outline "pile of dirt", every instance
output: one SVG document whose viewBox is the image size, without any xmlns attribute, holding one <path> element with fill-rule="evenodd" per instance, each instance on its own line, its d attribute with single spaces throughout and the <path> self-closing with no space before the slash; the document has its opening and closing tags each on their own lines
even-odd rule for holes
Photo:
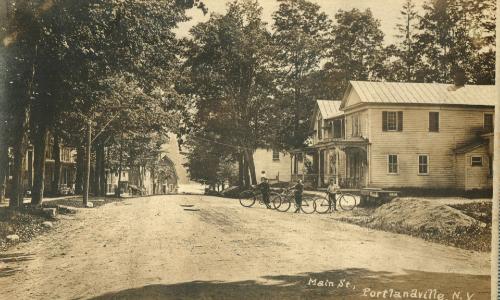
<svg viewBox="0 0 500 300">
<path fill-rule="evenodd" d="M 484 252 L 491 251 L 491 221 L 487 222 L 488 218 L 475 218 L 475 214 L 471 211 L 478 205 L 466 205 L 467 209 L 457 208 L 434 201 L 412 198 L 396 198 L 390 202 L 379 207 L 365 216 L 354 218 L 345 218 L 342 220 L 369 228 L 414 236 L 438 243 L 449 245 L 469 250 L 484 251 Z"/>
<path fill-rule="evenodd" d="M 461 211 L 448 205 L 436 204 L 431 201 L 418 199 L 406 198 L 404 199 L 397 199 L 378 208 L 374 212 L 369 223 L 397 226 L 401 226 L 410 229 L 428 233 L 437 232 L 444 234 L 452 234 L 461 228 L 466 228 L 478 226 L 481 227 L 486 227 L 486 224 L 470 216 L 465 214 Z"/>
</svg>

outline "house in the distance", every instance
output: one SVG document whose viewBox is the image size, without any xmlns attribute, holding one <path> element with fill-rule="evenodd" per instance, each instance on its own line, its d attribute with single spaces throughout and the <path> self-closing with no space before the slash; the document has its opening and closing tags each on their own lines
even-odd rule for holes
<svg viewBox="0 0 500 300">
<path fill-rule="evenodd" d="M 254 159 L 255 170 L 257 175 L 257 180 L 260 181 L 260 175 L 263 170 L 266 174 L 267 178 L 269 179 L 271 183 L 282 182 L 288 182 L 291 178 L 290 174 L 291 166 L 291 154 L 273 149 L 258 148 L 254 153 L 253 157 Z"/>
<path fill-rule="evenodd" d="M 314 139 L 311 147 L 294 151 L 294 164 L 293 177 L 302 176 L 317 186 L 325 185 L 328 178 L 334 178 L 344 187 L 418 188 L 435 189 L 454 189 L 467 190 L 492 188 L 492 169 L 493 149 L 491 145 L 496 97 L 495 87 L 474 85 L 456 86 L 450 84 L 369 82 L 351 81 L 334 117 L 330 115 L 321 106 L 337 107 L 337 101 L 330 101 L 326 104 L 318 102 L 311 128 L 314 132 Z"/>
</svg>

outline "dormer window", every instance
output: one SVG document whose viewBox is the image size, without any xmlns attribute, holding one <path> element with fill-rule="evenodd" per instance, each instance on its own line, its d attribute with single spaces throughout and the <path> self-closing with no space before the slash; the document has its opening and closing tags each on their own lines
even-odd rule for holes
<svg viewBox="0 0 500 300">
<path fill-rule="evenodd" d="M 322 121 L 321 117 L 318 117 L 317 124 L 317 136 L 320 141 L 323 137 L 323 132 L 322 132 L 323 130 Z"/>
</svg>

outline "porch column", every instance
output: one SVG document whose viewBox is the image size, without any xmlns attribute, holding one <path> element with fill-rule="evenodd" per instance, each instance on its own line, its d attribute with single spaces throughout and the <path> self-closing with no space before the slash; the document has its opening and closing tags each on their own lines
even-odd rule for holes
<svg viewBox="0 0 500 300">
<path fill-rule="evenodd" d="M 321 187 L 321 151 L 319 148 L 317 151 L 317 184 L 317 188 Z"/>
<path fill-rule="evenodd" d="M 292 180 L 293 174 L 293 167 L 295 159 L 295 157 L 293 153 L 290 153 L 291 158 L 290 163 L 290 181 Z"/>
<path fill-rule="evenodd" d="M 370 145 L 367 145 L 366 148 L 366 165 L 367 171 L 366 169 L 367 177 L 366 185 L 368 188 L 371 184 L 371 165 L 370 167 L 371 161 L 371 149 Z"/>
<path fill-rule="evenodd" d="M 305 181 L 305 164 L 306 156 L 306 152 L 302 152 L 302 180 Z"/>
</svg>

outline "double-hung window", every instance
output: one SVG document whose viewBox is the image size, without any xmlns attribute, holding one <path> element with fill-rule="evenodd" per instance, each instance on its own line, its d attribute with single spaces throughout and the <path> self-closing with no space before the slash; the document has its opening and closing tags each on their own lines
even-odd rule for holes
<svg viewBox="0 0 500 300">
<path fill-rule="evenodd" d="M 389 154 L 388 157 L 388 173 L 391 174 L 398 174 L 398 156 L 394 154 Z"/>
<path fill-rule="evenodd" d="M 429 112 L 429 132 L 439 132 L 439 112 Z"/>
<path fill-rule="evenodd" d="M 484 117 L 483 127 L 486 132 L 489 133 L 494 131 L 494 118 L 492 113 L 486 113 L 485 112 Z"/>
<path fill-rule="evenodd" d="M 418 158 L 418 174 L 421 175 L 428 175 L 429 173 L 429 156 L 427 155 L 419 155 Z"/>
<path fill-rule="evenodd" d="M 272 160 L 275 161 L 279 161 L 280 159 L 279 151 L 275 149 L 273 149 L 272 156 Z"/>
<path fill-rule="evenodd" d="M 360 124 L 359 115 L 356 114 L 356 115 L 351 116 L 352 124 L 351 132 L 353 137 L 357 137 L 361 136 Z"/>
<path fill-rule="evenodd" d="M 403 129 L 403 112 L 401 111 L 383 111 L 382 114 L 382 130 L 385 131 L 402 131 Z"/>
<path fill-rule="evenodd" d="M 476 167 L 482 167 L 483 165 L 483 160 L 482 156 L 472 156 L 471 159 L 471 166 Z"/>
<path fill-rule="evenodd" d="M 323 137 L 323 123 L 321 118 L 318 118 L 317 123 L 317 136 L 320 141 Z"/>
</svg>

